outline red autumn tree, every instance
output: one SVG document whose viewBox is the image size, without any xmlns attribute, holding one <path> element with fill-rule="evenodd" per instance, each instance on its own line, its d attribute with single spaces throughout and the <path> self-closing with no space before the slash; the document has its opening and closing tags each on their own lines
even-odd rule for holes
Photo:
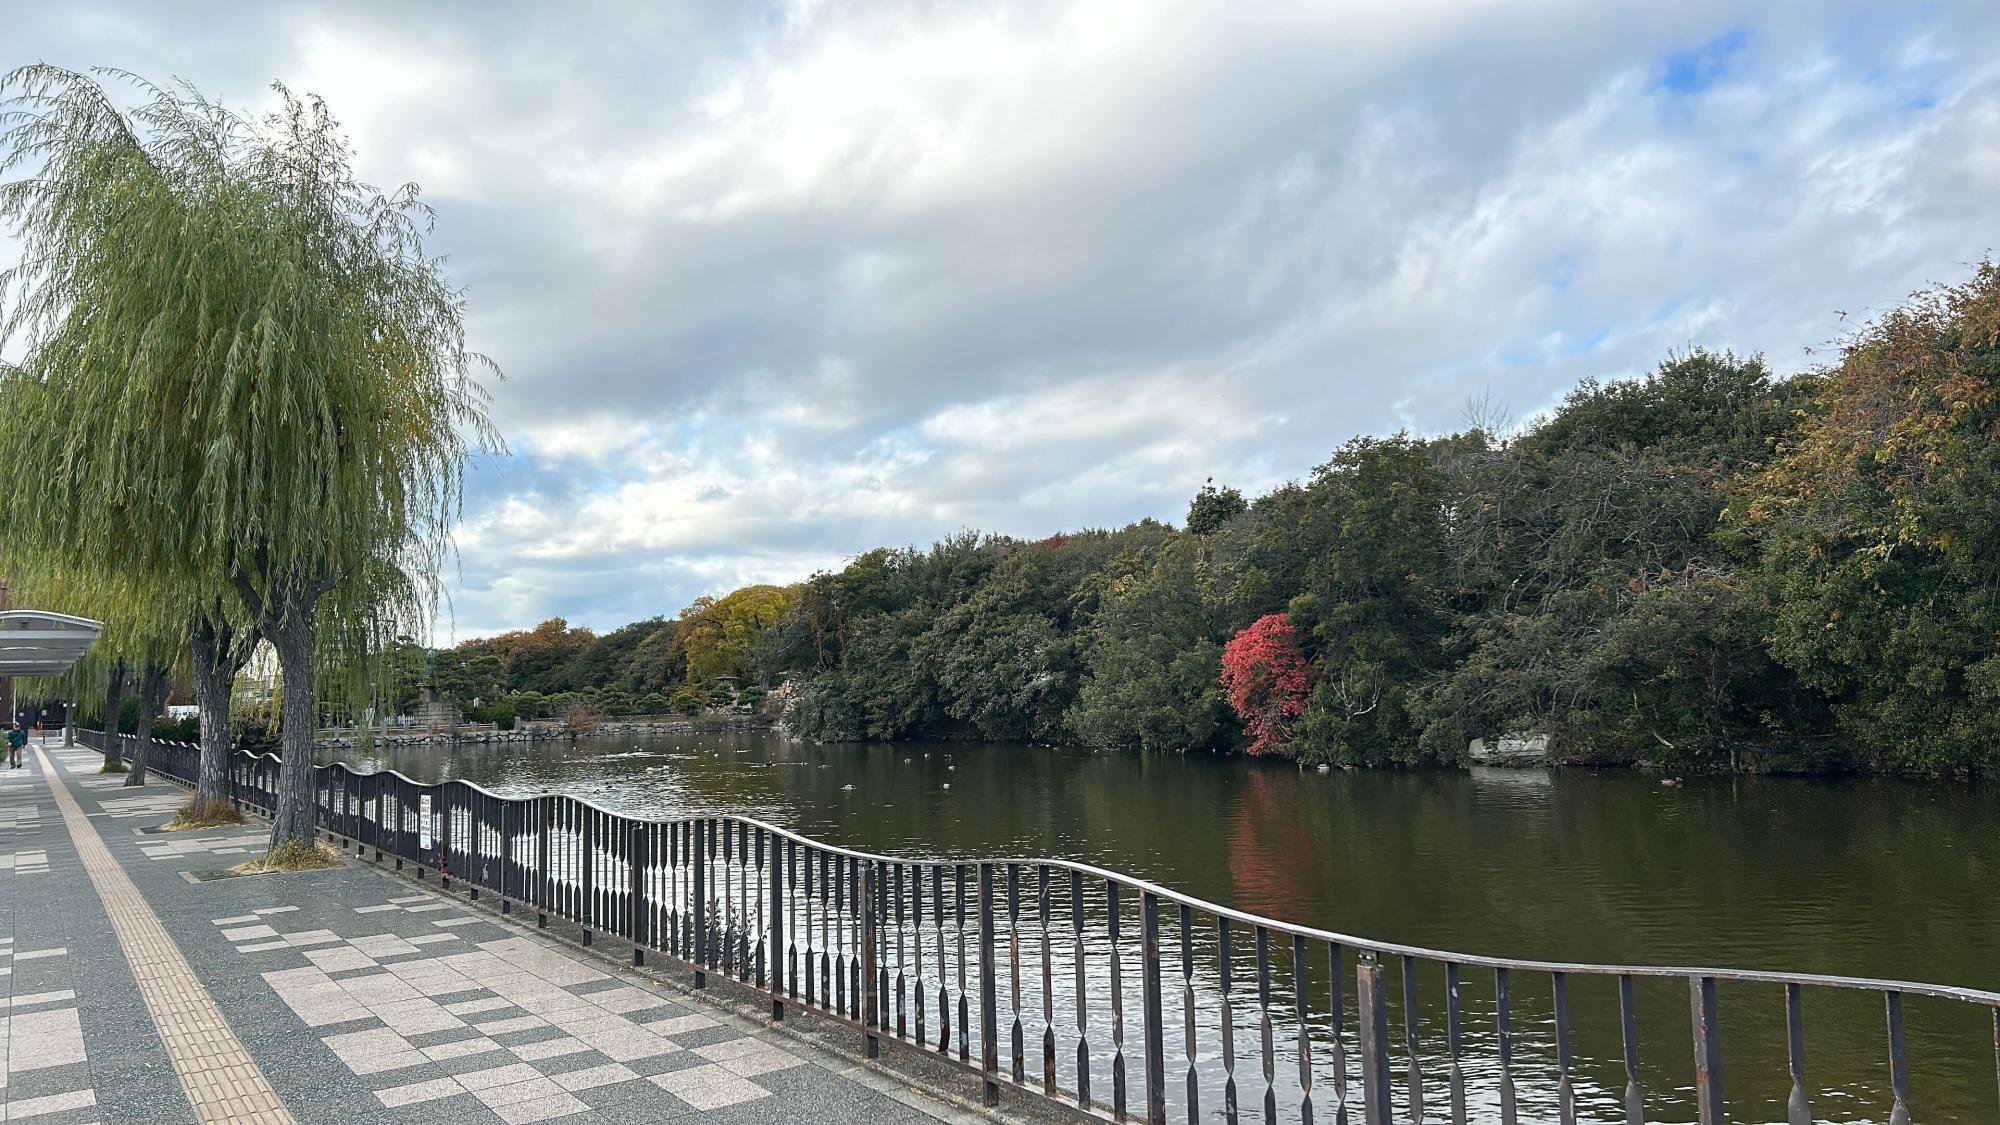
<svg viewBox="0 0 2000 1125">
<path fill-rule="evenodd" d="M 1248 752 L 1257 755 L 1280 747 L 1289 739 L 1292 722 L 1304 711 L 1312 686 L 1312 670 L 1299 641 L 1298 634 L 1284 614 L 1265 615 L 1236 635 L 1224 648 L 1220 680 L 1230 704 L 1254 738 Z"/>
</svg>

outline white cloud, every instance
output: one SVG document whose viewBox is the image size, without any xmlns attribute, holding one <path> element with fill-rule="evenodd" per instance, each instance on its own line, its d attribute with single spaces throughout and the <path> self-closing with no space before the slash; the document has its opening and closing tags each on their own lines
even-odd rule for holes
<svg viewBox="0 0 2000 1125">
<path fill-rule="evenodd" d="M 171 13 L 102 0 L 25 12 L 15 39 L 56 62 L 120 64 L 255 103 L 272 77 L 325 94 L 354 134 L 365 174 L 384 183 L 420 178 L 441 214 L 437 242 L 470 292 L 474 344 L 508 369 L 495 408 L 518 457 L 477 470 L 454 586 L 459 635 L 528 624 L 552 612 L 608 627 L 750 580 L 792 580 L 878 544 L 922 542 L 970 526 L 1025 535 L 1179 513 L 1205 476 L 1257 489 L 1306 472 L 1352 433 L 1454 428 L 1467 400 L 1487 393 L 1527 416 L 1584 375 L 1635 374 L 1690 342 L 1767 353 L 1787 370 L 1839 329 L 1834 310 L 1880 307 L 1984 254 L 2000 217 L 2000 70 L 1980 48 L 2000 37 L 2000 8 L 1698 2 L 1641 9 L 1585 3 L 1265 5 L 1131 2 L 442 5 L 388 15 L 331 4 Z"/>
</svg>

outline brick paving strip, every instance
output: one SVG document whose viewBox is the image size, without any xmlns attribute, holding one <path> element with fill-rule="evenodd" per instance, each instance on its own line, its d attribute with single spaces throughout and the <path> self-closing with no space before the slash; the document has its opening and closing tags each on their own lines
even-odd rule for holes
<svg viewBox="0 0 2000 1125">
<path fill-rule="evenodd" d="M 71 794 L 41 745 L 36 744 L 35 755 L 87 873 L 105 909 L 174 1068 L 200 1121 L 261 1125 L 293 1125 L 294 1120 L 169 935 L 165 927 L 116 860 Z"/>
</svg>

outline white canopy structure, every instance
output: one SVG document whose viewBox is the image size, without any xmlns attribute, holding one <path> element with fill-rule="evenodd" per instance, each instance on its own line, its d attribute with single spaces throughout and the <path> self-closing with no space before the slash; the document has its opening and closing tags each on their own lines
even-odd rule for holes
<svg viewBox="0 0 2000 1125">
<path fill-rule="evenodd" d="M 41 677 L 61 675 L 79 660 L 99 635 L 103 623 L 84 618 L 46 611 L 21 609 L 0 611 L 0 677 Z"/>
</svg>

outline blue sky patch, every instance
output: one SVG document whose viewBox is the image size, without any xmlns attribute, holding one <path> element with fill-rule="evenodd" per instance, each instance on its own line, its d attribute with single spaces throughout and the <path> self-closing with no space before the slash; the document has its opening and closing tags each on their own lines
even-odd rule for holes
<svg viewBox="0 0 2000 1125">
<path fill-rule="evenodd" d="M 1747 32 L 1739 27 L 1716 37 L 1692 50 L 1669 55 L 1658 83 L 1660 87 L 1678 94 L 1689 95 L 1701 93 L 1730 72 L 1743 53 L 1748 37 Z"/>
</svg>

